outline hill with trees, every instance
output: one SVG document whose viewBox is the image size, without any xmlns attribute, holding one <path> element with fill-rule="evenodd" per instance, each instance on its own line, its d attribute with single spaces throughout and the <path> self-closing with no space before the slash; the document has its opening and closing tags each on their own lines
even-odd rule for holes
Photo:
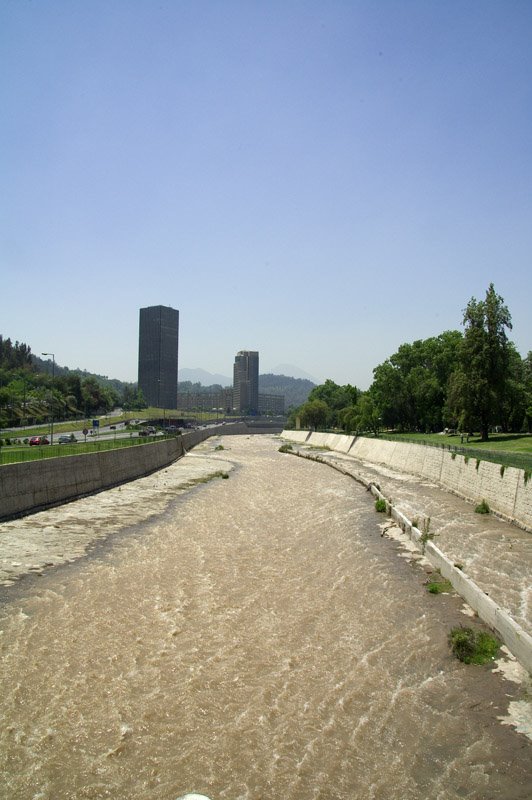
<svg viewBox="0 0 532 800">
<path fill-rule="evenodd" d="M 27 344 L 12 341 L 0 335 L 0 427 L 12 427 L 43 422 L 53 415 L 54 419 L 73 419 L 107 412 L 116 406 L 136 408 L 145 406 L 135 384 L 128 384 L 79 370 L 72 370 L 53 363 L 52 359 L 45 360 L 33 355 Z"/>
<path fill-rule="evenodd" d="M 51 359 L 35 356 L 27 344 L 12 341 L 0 335 L 0 427 L 17 427 L 22 425 L 42 423 L 50 418 L 61 419 L 89 418 L 100 413 L 106 413 L 117 406 L 127 409 L 141 409 L 147 407 L 142 394 L 135 383 L 128 383 L 79 369 L 71 369 L 55 363 Z M 308 380 L 279 375 L 268 374 L 259 376 L 259 389 L 262 393 L 284 395 L 286 408 L 298 406 L 305 402 L 315 384 Z M 183 380 L 178 386 L 181 393 L 208 394 L 218 393 L 223 389 L 220 384 L 208 386 Z"/>
<path fill-rule="evenodd" d="M 289 377 L 289 376 L 268 373 L 259 375 L 259 393 L 278 395 L 284 395 L 285 399 L 285 408 L 287 409 L 298 406 L 305 402 L 315 386 L 313 382 L 307 379 Z"/>
</svg>

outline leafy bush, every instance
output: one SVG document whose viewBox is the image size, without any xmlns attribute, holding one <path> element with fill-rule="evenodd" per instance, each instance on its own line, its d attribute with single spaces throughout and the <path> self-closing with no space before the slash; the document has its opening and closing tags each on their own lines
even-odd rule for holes
<svg viewBox="0 0 532 800">
<path fill-rule="evenodd" d="M 475 513 L 484 514 L 488 514 L 490 513 L 490 509 L 488 503 L 484 500 L 482 500 L 475 508 Z"/>
<path fill-rule="evenodd" d="M 375 502 L 375 510 L 378 512 L 383 513 L 381 512 L 386 512 L 387 508 L 387 505 L 385 500 L 381 498 L 377 498 Z"/>
<path fill-rule="evenodd" d="M 455 656 L 464 663 L 469 664 L 484 664 L 494 659 L 500 647 L 500 643 L 493 635 L 481 630 L 476 631 L 467 627 L 456 627 L 451 630 L 448 637 L 449 644 Z"/>
<path fill-rule="evenodd" d="M 444 578 L 440 574 L 436 574 L 426 582 L 426 586 L 429 593 L 436 594 L 445 593 L 453 591 L 453 587 L 450 581 Z"/>
</svg>

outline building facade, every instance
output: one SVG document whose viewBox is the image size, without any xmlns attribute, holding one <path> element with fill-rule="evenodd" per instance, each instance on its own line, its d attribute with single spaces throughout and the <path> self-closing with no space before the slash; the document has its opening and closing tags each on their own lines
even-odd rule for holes
<svg viewBox="0 0 532 800">
<path fill-rule="evenodd" d="M 138 384 L 148 405 L 160 408 L 176 409 L 177 405 L 178 367 L 179 311 L 167 306 L 153 306 L 140 309 L 139 328 L 139 349 Z"/>
<path fill-rule="evenodd" d="M 259 413 L 258 381 L 259 371 L 259 355 L 258 351 L 239 351 L 235 358 L 233 373 L 233 408 L 237 413 L 255 415 Z"/>
<path fill-rule="evenodd" d="M 276 395 L 259 393 L 258 399 L 259 407 L 259 414 L 266 416 L 283 416 L 285 413 L 285 399 L 284 395 Z"/>
</svg>

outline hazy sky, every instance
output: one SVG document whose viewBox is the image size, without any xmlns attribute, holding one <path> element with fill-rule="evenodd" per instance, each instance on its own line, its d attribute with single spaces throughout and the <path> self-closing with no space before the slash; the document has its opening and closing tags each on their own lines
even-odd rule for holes
<svg viewBox="0 0 532 800">
<path fill-rule="evenodd" d="M 369 387 L 373 369 L 405 343 L 461 327 L 462 312 L 471 296 L 482 299 L 490 281 L 504 298 L 513 317 L 512 339 L 523 356 L 532 346 L 532 1 L 518 0 L 280 0 L 0 0 L 0 265 L 1 273 L 0 334 L 28 343 L 34 353 L 54 352 L 57 363 L 126 380 L 137 380 L 139 307 L 161 304 L 180 309 L 180 365 L 230 375 L 237 350 L 259 350 L 261 373 L 288 362 L 317 378 Z"/>
</svg>

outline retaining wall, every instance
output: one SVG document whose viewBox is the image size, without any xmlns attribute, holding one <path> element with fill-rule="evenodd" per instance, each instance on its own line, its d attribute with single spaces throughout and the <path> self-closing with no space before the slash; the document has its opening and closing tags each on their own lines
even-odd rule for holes
<svg viewBox="0 0 532 800">
<path fill-rule="evenodd" d="M 402 512 L 395 508 L 374 483 L 361 480 L 371 491 L 375 497 L 383 499 L 386 503 L 387 511 L 400 527 L 418 546 L 428 560 L 444 577 L 450 581 L 453 587 L 486 624 L 490 626 L 501 638 L 510 651 L 528 672 L 532 675 L 532 637 L 503 609 L 488 596 L 430 540 L 423 545 L 422 534 Z M 296 454 L 311 459 L 317 459 L 347 475 L 354 476 L 339 463 L 328 461 L 307 451 Z M 323 441 L 321 433 L 313 442 Z M 292 432 L 284 432 L 283 438 L 287 439 Z"/>
<path fill-rule="evenodd" d="M 415 444 L 316 432 L 284 430 L 281 435 L 283 439 L 314 446 L 324 447 L 348 454 L 361 460 L 384 465 L 396 470 L 410 473 L 437 483 L 447 490 L 476 504 L 485 500 L 493 512 L 524 529 L 532 532 L 532 479 L 525 483 L 525 471 L 512 467 L 501 468 L 498 464 L 471 458 L 439 448 Z"/>
<path fill-rule="evenodd" d="M 183 447 L 180 436 L 164 441 L 93 453 L 35 460 L 0 467 L 0 519 L 7 519 L 52 506 L 114 486 L 147 474 L 171 463 L 183 454 Z"/>
<path fill-rule="evenodd" d="M 17 463 L 0 467 L 0 520 L 10 519 L 63 503 L 116 486 L 143 476 L 167 466 L 202 441 L 213 435 L 245 434 L 250 432 L 244 422 L 189 431 L 178 437 L 133 446 L 98 452 Z"/>
</svg>

